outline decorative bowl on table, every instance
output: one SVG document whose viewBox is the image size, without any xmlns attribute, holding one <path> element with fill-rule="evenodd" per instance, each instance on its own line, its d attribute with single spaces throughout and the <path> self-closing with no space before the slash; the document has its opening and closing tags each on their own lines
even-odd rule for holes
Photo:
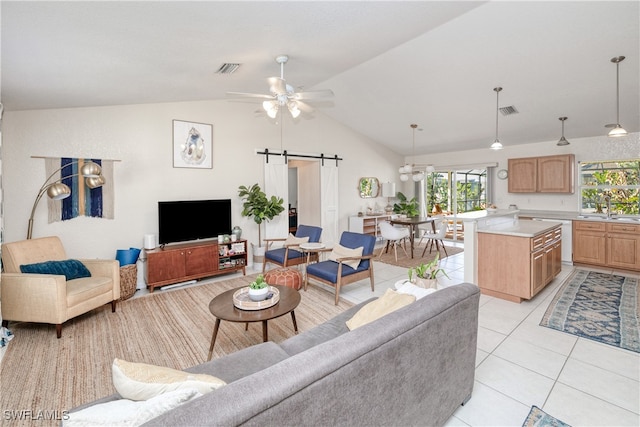
<svg viewBox="0 0 640 427">
<path fill-rule="evenodd" d="M 248 291 L 249 298 L 253 301 L 262 301 L 266 299 L 269 292 L 269 287 L 267 286 L 262 288 L 258 289 L 249 288 Z"/>
<path fill-rule="evenodd" d="M 234 292 L 233 299 L 234 306 L 243 310 L 259 310 L 271 307 L 278 303 L 280 298 L 279 291 L 276 287 L 269 286 L 267 296 L 272 295 L 266 299 L 259 301 L 253 301 L 249 296 L 249 287 L 243 287 Z"/>
</svg>

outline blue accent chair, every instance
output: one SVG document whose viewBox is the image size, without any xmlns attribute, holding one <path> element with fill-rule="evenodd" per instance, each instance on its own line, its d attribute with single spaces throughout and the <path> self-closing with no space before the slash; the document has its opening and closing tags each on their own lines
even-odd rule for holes
<svg viewBox="0 0 640 427">
<path fill-rule="evenodd" d="M 286 245 L 283 247 L 269 250 L 269 246 L 276 241 L 286 242 L 286 238 L 277 238 L 273 239 L 265 239 L 267 247 L 264 257 L 262 270 L 263 274 L 267 263 L 271 263 L 276 264 L 282 267 L 294 266 L 306 262 L 306 257 L 304 253 L 294 248 L 298 245 Z M 296 232 L 295 237 L 300 238 L 309 237 L 309 243 L 316 243 L 320 241 L 322 231 L 322 227 L 303 225 L 299 225 Z M 310 260 L 317 260 L 317 252 L 311 255 Z"/>
<path fill-rule="evenodd" d="M 339 299 L 339 294 L 342 286 L 364 279 L 369 278 L 372 292 L 374 291 L 373 253 L 376 240 L 374 236 L 366 234 L 347 232 L 343 232 L 341 236 L 339 244 L 344 247 L 354 249 L 363 247 L 363 252 L 361 257 L 338 258 L 337 261 L 329 260 L 319 262 L 307 265 L 306 273 L 307 271 L 304 287 L 306 289 L 310 278 L 335 288 L 335 303 L 337 306 Z M 355 269 L 343 263 L 346 260 L 360 259 L 359 265 Z"/>
</svg>

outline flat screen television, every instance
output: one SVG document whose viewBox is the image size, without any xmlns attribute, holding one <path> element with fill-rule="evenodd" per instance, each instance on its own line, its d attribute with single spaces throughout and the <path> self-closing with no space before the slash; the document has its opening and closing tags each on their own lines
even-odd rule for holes
<svg viewBox="0 0 640 427">
<path fill-rule="evenodd" d="M 220 199 L 218 200 L 196 200 L 174 201 L 158 201 L 159 232 L 159 244 L 164 244 L 214 238 L 221 234 L 230 234 L 232 229 L 231 214 L 231 199 Z"/>
</svg>

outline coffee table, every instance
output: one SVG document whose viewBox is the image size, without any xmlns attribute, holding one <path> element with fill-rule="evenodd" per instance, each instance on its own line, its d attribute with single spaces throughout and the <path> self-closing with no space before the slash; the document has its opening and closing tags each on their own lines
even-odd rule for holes
<svg viewBox="0 0 640 427">
<path fill-rule="evenodd" d="M 279 292 L 280 300 L 273 306 L 268 308 L 257 310 L 243 310 L 236 307 L 233 302 L 233 295 L 239 288 L 229 290 L 213 298 L 209 305 L 209 310 L 216 318 L 215 324 L 207 360 L 211 360 L 213 350 L 220 324 L 222 320 L 240 323 L 245 323 L 262 322 L 263 340 L 264 342 L 268 341 L 268 330 L 267 321 L 271 320 L 290 313 L 293 323 L 295 333 L 297 334 L 298 330 L 294 311 L 301 301 L 301 297 L 298 291 L 287 286 L 275 285 Z"/>
</svg>

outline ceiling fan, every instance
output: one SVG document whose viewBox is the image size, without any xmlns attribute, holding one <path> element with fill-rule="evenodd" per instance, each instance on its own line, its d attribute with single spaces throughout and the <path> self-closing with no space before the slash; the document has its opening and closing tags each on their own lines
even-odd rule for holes
<svg viewBox="0 0 640 427">
<path fill-rule="evenodd" d="M 314 110 L 307 101 L 311 100 L 333 96 L 333 92 L 329 90 L 301 91 L 296 92 L 293 86 L 287 84 L 284 78 L 284 66 L 290 58 L 286 55 L 279 55 L 274 59 L 280 66 L 281 70 L 280 77 L 268 77 L 269 89 L 270 94 L 245 93 L 241 92 L 227 92 L 227 96 L 232 97 L 254 98 L 263 99 L 262 106 L 264 110 L 271 119 L 276 118 L 278 112 L 286 107 L 289 112 L 294 119 L 298 117 L 302 111 L 310 113 Z"/>
</svg>

